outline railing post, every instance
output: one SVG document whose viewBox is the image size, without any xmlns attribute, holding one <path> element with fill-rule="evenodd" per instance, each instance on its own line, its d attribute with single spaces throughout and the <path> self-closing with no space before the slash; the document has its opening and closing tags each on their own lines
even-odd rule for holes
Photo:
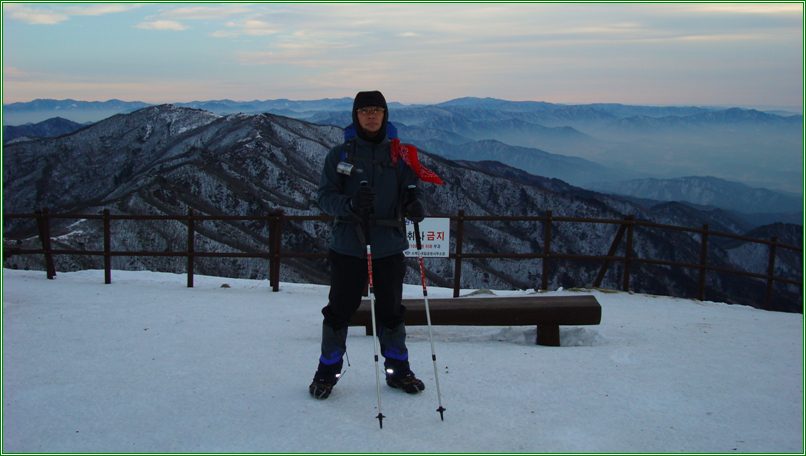
<svg viewBox="0 0 806 456">
<path fill-rule="evenodd" d="M 195 247 L 194 249 L 195 241 L 195 221 L 193 217 L 196 211 L 192 208 L 188 210 L 188 221 L 187 225 L 188 229 L 188 242 L 187 251 L 188 255 L 187 266 L 187 287 L 192 288 L 194 284 L 194 259 Z"/>
<path fill-rule="evenodd" d="M 276 217 L 276 212 L 271 212 L 268 219 L 269 233 L 269 282 L 273 292 L 274 291 L 275 285 L 274 280 L 275 258 L 276 239 L 275 238 L 277 234 Z"/>
<path fill-rule="evenodd" d="M 270 261 L 270 282 L 273 292 L 279 292 L 280 270 L 280 260 L 279 256 L 282 244 L 282 226 L 284 211 L 280 210 L 276 212 L 276 216 L 272 225 L 274 229 L 270 235 L 271 242 L 270 249 L 271 258 Z"/>
<path fill-rule="evenodd" d="M 105 284 L 111 284 L 111 232 L 110 209 L 103 209 L 103 236 L 104 262 L 105 280 Z"/>
<path fill-rule="evenodd" d="M 463 209 L 458 211 L 457 233 L 455 266 L 454 279 L 454 288 L 453 297 L 458 298 L 460 294 L 461 280 L 461 269 L 463 245 L 464 219 L 465 213 Z"/>
<path fill-rule="evenodd" d="M 704 297 L 706 283 L 707 263 L 707 251 L 708 235 L 709 225 L 704 223 L 703 227 L 703 231 L 701 239 L 700 271 L 699 276 L 698 298 L 701 302 L 705 300 L 705 295 Z"/>
<path fill-rule="evenodd" d="M 35 219 L 37 224 L 38 234 L 43 251 L 45 250 L 45 239 L 44 220 L 42 214 L 42 210 L 35 210 L 34 213 L 36 217 Z M 46 267 L 46 273 L 50 280 L 49 273 Z M 45 260 L 47 263 L 47 258 L 45 255 Z"/>
<path fill-rule="evenodd" d="M 628 216 L 627 233 L 627 237 L 625 249 L 625 259 L 623 283 L 623 291 L 629 291 L 629 287 L 631 263 L 634 228 L 634 215 Z"/>
<path fill-rule="evenodd" d="M 34 211 L 37 215 L 37 223 L 45 261 L 47 278 L 53 280 L 56 274 L 51 249 L 49 208 L 44 208 L 41 210 Z"/>
<path fill-rule="evenodd" d="M 766 290 L 765 305 L 765 310 L 771 310 L 771 305 L 773 289 L 774 277 L 775 277 L 774 272 L 775 261 L 777 244 L 777 237 L 771 237 L 771 241 L 769 254 L 768 275 Z"/>
<path fill-rule="evenodd" d="M 606 256 L 613 257 L 617 251 L 621 241 L 627 229 L 627 223 L 621 223 L 608 252 Z M 593 288 L 599 288 L 601 285 L 611 262 L 610 260 L 604 260 L 601 268 L 593 284 Z M 625 221 L 630 220 L 630 215 L 624 218 Z"/>
<path fill-rule="evenodd" d="M 549 266 L 551 236 L 551 229 L 552 211 L 548 210 L 546 213 L 546 220 L 544 232 L 544 251 L 541 286 L 541 290 L 546 291 L 548 290 L 548 278 L 550 269 Z"/>
</svg>

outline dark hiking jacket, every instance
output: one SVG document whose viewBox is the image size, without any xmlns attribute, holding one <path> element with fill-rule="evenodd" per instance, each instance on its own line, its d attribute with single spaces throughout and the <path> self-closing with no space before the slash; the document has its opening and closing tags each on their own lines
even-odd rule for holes
<svg viewBox="0 0 806 456">
<path fill-rule="evenodd" d="M 341 144 L 331 149 L 326 158 L 317 195 L 320 208 L 326 213 L 336 217 L 329 247 L 340 254 L 361 257 L 366 257 L 366 247 L 356 227 L 361 230 L 361 218 L 350 209 L 349 202 L 362 181 L 368 181 L 369 186 L 377 190 L 374 214 L 370 220 L 371 227 L 370 236 L 372 258 L 381 258 L 402 252 L 410 248 L 407 240 L 402 206 L 409 185 L 417 185 L 420 181 L 414 171 L 399 160 L 395 168 L 390 157 L 390 141 L 386 137 L 380 144 L 373 144 L 356 136 L 354 153 L 348 146 L 346 161 L 356 167 L 351 176 L 337 173 L 337 166 L 341 159 L 345 146 Z M 415 190 L 416 197 L 423 200 L 419 186 Z"/>
</svg>

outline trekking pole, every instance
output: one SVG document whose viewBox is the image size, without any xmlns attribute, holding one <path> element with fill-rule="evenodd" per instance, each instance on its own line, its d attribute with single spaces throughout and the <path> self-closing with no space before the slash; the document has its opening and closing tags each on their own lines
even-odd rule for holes
<svg viewBox="0 0 806 456">
<path fill-rule="evenodd" d="M 368 267 L 368 280 L 371 311 L 371 315 L 373 335 L 373 342 L 375 366 L 378 406 L 379 413 L 376 417 L 379 421 L 380 427 L 382 430 L 382 421 L 384 417 L 381 411 L 380 378 L 379 371 L 379 354 L 377 336 L 377 330 L 375 316 L 375 304 L 373 284 L 373 277 L 370 238 L 370 229 L 369 218 L 364 218 L 364 228 Z M 360 185 L 364 187 L 368 185 L 368 181 L 362 181 Z"/>
<path fill-rule="evenodd" d="M 426 281 L 422 256 L 422 247 L 418 222 L 414 222 L 414 226 L 417 250 L 417 255 L 419 263 L 423 288 L 424 303 L 427 319 L 432 358 L 434 368 L 435 378 L 439 407 L 437 410 L 440 414 L 441 420 L 444 421 L 444 417 L 443 413 L 446 409 L 442 406 L 438 375 L 438 371 L 434 346 L 430 313 L 427 294 Z M 409 202 L 414 198 L 413 190 L 417 187 L 412 184 L 409 188 Z"/>
</svg>

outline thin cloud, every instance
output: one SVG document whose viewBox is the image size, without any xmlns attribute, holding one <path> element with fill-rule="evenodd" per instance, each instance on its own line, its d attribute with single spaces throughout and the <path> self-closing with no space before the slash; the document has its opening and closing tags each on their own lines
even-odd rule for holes
<svg viewBox="0 0 806 456">
<path fill-rule="evenodd" d="M 216 37 L 236 37 L 245 35 L 250 36 L 272 35 L 273 34 L 279 33 L 280 29 L 276 26 L 267 22 L 258 20 L 248 20 L 240 22 L 231 21 L 224 24 L 231 29 L 227 30 L 221 30 L 211 33 L 211 36 Z"/>
<path fill-rule="evenodd" d="M 241 64 L 249 66 L 260 65 L 272 65 L 276 64 L 291 65 L 309 68 L 330 68 L 343 66 L 348 62 L 356 61 L 355 52 L 363 48 L 359 45 L 355 44 L 346 36 L 321 36 L 316 33 L 307 33 L 300 30 L 289 35 L 279 37 L 269 51 L 242 51 L 238 53 Z M 375 52 L 368 49 L 367 52 Z"/>
<path fill-rule="evenodd" d="M 4 80 L 7 79 L 12 79 L 24 78 L 30 76 L 30 74 L 16 67 L 7 67 L 3 66 L 3 76 Z"/>
<path fill-rule="evenodd" d="M 71 16 L 98 16 L 108 14 L 124 12 L 138 8 L 143 5 L 137 4 L 125 4 L 116 3 L 112 4 L 93 4 L 89 6 L 65 6 L 64 9 L 65 13 Z"/>
<path fill-rule="evenodd" d="M 250 8 L 241 5 L 234 4 L 223 6 L 205 6 L 183 7 L 173 9 L 161 12 L 159 16 L 163 18 L 170 19 L 199 20 L 204 19 L 220 19 L 235 16 L 245 15 L 251 12 Z"/>
<path fill-rule="evenodd" d="M 11 18 L 28 24 L 37 25 L 52 25 L 69 19 L 69 15 L 39 8 L 32 8 L 18 4 L 13 4 L 3 3 L 3 9 L 4 13 L 8 13 Z"/>
<path fill-rule="evenodd" d="M 681 6 L 682 9 L 687 9 L 697 12 L 713 12 L 724 13 L 747 14 L 778 15 L 788 15 L 795 14 L 802 15 L 803 11 L 803 4 L 799 2 L 797 3 L 713 3 L 691 4 L 685 6 Z"/>
<path fill-rule="evenodd" d="M 98 16 L 107 14 L 125 12 L 139 7 L 142 5 L 134 4 L 99 4 L 87 6 L 67 6 L 55 5 L 51 8 L 18 4 L 3 3 L 3 9 L 4 13 L 8 13 L 11 18 L 28 24 L 37 25 L 53 25 L 68 20 L 73 16 Z"/>
<path fill-rule="evenodd" d="M 242 52 L 238 53 L 240 63 L 247 66 L 266 65 L 289 65 L 310 68 L 325 68 L 340 67 L 344 65 L 344 61 L 335 59 L 333 52 L 343 50 L 345 46 L 340 46 L 328 45 L 324 46 L 304 45 L 285 45 L 280 52 L 269 51 L 265 52 Z"/>
<path fill-rule="evenodd" d="M 147 30 L 171 30 L 180 31 L 185 30 L 188 28 L 177 21 L 161 20 L 160 21 L 146 22 L 142 22 L 134 26 L 134 27 Z"/>
</svg>

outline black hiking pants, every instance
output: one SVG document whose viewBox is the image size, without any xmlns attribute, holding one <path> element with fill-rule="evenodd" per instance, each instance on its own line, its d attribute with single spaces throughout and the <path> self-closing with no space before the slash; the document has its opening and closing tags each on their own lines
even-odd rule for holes
<svg viewBox="0 0 806 456">
<path fill-rule="evenodd" d="M 322 309 L 325 323 L 337 331 L 346 326 L 360 305 L 368 275 L 368 266 L 367 259 L 344 255 L 330 249 L 329 256 L 331 271 L 331 285 L 328 305 Z M 406 259 L 403 253 L 381 258 L 372 258 L 373 272 L 373 288 L 376 304 L 376 321 L 379 326 L 394 328 L 404 322 L 405 308 L 401 303 L 404 277 L 406 273 Z"/>
</svg>

